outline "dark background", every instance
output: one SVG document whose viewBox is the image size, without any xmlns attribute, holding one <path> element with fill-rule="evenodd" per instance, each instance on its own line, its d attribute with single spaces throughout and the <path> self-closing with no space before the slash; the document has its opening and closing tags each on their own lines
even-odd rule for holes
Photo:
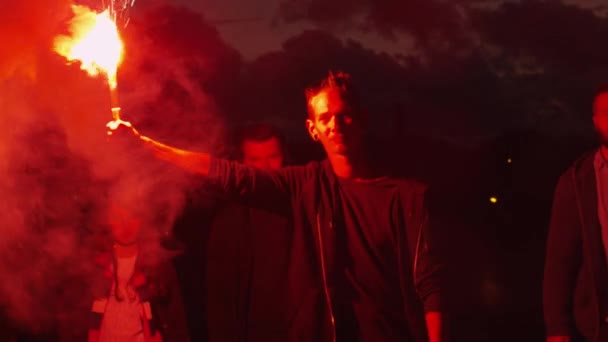
<svg viewBox="0 0 608 342">
<path fill-rule="evenodd" d="M 301 89 L 333 68 L 349 71 L 362 84 L 371 109 L 374 135 L 385 142 L 377 144 L 378 151 L 396 160 L 411 174 L 432 184 L 438 193 L 434 211 L 443 224 L 450 263 L 451 304 L 454 311 L 454 336 L 456 341 L 541 341 L 544 337 L 541 288 L 545 241 L 553 189 L 558 176 L 584 151 L 593 148 L 595 142 L 590 120 L 593 90 L 605 81 L 607 49 L 603 43 L 608 24 L 601 7 L 586 7 L 558 1 L 484 2 L 434 1 L 361 1 L 352 3 L 340 1 L 285 1 L 279 11 L 280 25 L 310 25 L 308 29 L 294 34 L 273 50 L 241 62 L 241 73 L 233 79 L 241 90 L 235 95 L 225 95 L 229 124 L 265 119 L 280 126 L 289 134 L 292 158 L 297 164 L 322 157 L 317 148 L 308 142 L 303 125 L 304 109 Z M 387 41 L 395 44 L 385 51 L 377 46 Z M 235 34 L 236 29 L 222 29 L 220 23 L 218 32 Z M 363 25 L 359 26 L 353 18 L 362 15 Z M 415 47 L 402 49 L 405 40 Z M 499 200 L 494 204 L 489 201 L 492 195 Z M 362 31 L 370 35 L 356 39 Z"/>
<path fill-rule="evenodd" d="M 119 73 L 121 92 L 144 88 L 142 77 L 153 75 L 161 92 L 141 104 L 125 103 L 125 113 L 140 113 L 130 118 L 137 125 L 170 143 L 183 142 L 164 130 L 167 110 L 176 113 L 171 122 L 210 120 L 208 115 L 195 110 L 201 93 L 215 108 L 214 120 L 226 129 L 214 143 L 214 152 L 228 157 L 227 139 L 231 130 L 247 122 L 268 121 L 280 127 L 288 137 L 290 158 L 295 165 L 323 157 L 322 151 L 308 139 L 304 128 L 305 108 L 303 89 L 332 70 L 347 70 L 359 84 L 370 109 L 372 133 L 377 151 L 398 163 L 405 172 L 432 185 L 437 194 L 433 209 L 443 228 L 449 259 L 450 301 L 453 311 L 455 341 L 541 341 L 544 337 L 541 302 L 541 289 L 545 242 L 552 195 L 557 178 L 578 155 L 594 146 L 595 141 L 590 119 L 593 91 L 608 78 L 608 22 L 605 5 L 598 1 L 546 1 L 334 0 L 268 0 L 252 3 L 236 0 L 221 2 L 184 0 L 168 5 L 160 1 L 135 3 L 129 24 L 123 31 L 127 45 L 127 58 Z M 176 235 L 190 249 L 176 261 L 188 303 L 194 341 L 204 340 L 204 317 L 201 312 L 205 229 L 214 210 L 207 193 L 196 195 L 176 224 Z M 181 78 L 159 72 L 169 65 L 181 70 Z M 145 54 L 137 50 L 145 45 Z"/>
</svg>

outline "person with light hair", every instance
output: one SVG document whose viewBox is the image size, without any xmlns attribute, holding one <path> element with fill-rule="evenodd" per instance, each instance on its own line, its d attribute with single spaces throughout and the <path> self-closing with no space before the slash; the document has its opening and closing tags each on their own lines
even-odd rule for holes
<svg viewBox="0 0 608 342">
<path fill-rule="evenodd" d="M 290 204 L 294 224 L 288 278 L 287 323 L 288 341 L 445 341 L 447 337 L 444 327 L 443 268 L 439 255 L 435 233 L 430 224 L 427 206 L 427 186 L 416 181 L 391 176 L 383 162 L 378 160 L 367 139 L 368 122 L 374 118 L 368 114 L 349 73 L 330 73 L 320 84 L 305 90 L 308 113 L 305 122 L 308 133 L 313 140 L 321 144 L 328 157 L 324 161 L 270 171 L 216 158 L 207 153 L 180 150 L 143 137 L 138 140 L 159 158 L 197 174 L 204 176 L 222 192 L 250 205 L 271 210 L 285 204 Z"/>
</svg>

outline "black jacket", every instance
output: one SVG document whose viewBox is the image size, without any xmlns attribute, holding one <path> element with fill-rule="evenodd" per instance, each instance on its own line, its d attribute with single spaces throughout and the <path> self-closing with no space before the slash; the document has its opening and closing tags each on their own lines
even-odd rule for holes
<svg viewBox="0 0 608 342">
<path fill-rule="evenodd" d="M 338 196 L 337 179 L 329 162 L 311 162 L 305 166 L 285 168 L 277 172 L 269 173 L 236 163 L 214 158 L 211 163 L 210 177 L 225 193 L 237 196 L 250 204 L 269 209 L 275 207 L 277 203 L 289 202 L 292 208 L 294 225 L 288 281 L 288 328 L 291 341 L 332 341 L 335 330 L 331 319 L 332 313 L 331 299 L 334 292 L 340 290 L 332 286 L 336 253 L 335 231 L 331 227 L 338 221 L 334 214 Z M 397 247 L 400 281 L 402 292 L 404 312 L 413 341 L 426 341 L 427 337 L 423 312 L 442 312 L 441 295 L 441 265 L 436 256 L 429 228 L 425 200 L 426 187 L 413 181 L 404 180 L 400 182 L 400 206 L 391 210 L 394 220 L 393 230 Z"/>
<path fill-rule="evenodd" d="M 574 163 L 560 178 L 555 190 L 546 255 L 544 279 L 544 312 L 547 336 L 557 336 L 561 335 L 576 336 L 580 333 L 589 341 L 598 341 L 601 325 L 607 315 L 608 276 L 599 220 L 597 190 L 594 165 L 595 151 L 585 155 Z"/>
<path fill-rule="evenodd" d="M 231 202 L 224 207 L 217 214 L 210 229 L 206 257 L 207 273 L 206 280 L 206 304 L 209 342 L 232 342 L 247 341 L 282 342 L 286 340 L 285 315 L 285 303 L 286 281 L 291 230 L 287 216 Z"/>
</svg>

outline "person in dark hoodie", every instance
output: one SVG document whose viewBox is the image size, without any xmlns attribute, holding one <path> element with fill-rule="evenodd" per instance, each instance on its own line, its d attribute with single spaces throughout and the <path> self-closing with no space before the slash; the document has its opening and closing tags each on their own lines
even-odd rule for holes
<svg viewBox="0 0 608 342">
<path fill-rule="evenodd" d="M 544 278 L 544 315 L 548 342 L 593 341 L 608 341 L 608 276 L 606 259 L 608 243 L 608 88 L 604 86 L 599 89 L 595 95 L 593 105 L 593 123 L 599 138 L 600 148 L 585 154 L 579 159 L 560 177 L 555 190 L 547 245 Z"/>
<path fill-rule="evenodd" d="M 274 211 L 263 210 L 234 201 L 230 201 L 216 215 L 210 229 L 207 246 L 206 303 L 209 342 L 243 342 L 248 341 L 281 342 L 286 340 L 285 317 L 285 297 L 290 231 L 288 215 L 289 207 L 285 204 L 283 213 L 278 214 Z M 248 126 L 241 130 L 238 140 L 239 159 L 245 164 L 267 171 L 278 171 L 283 167 L 285 158 L 285 147 L 284 138 L 277 128 L 268 124 L 260 123 Z"/>
<path fill-rule="evenodd" d="M 426 186 L 408 179 L 390 177 L 381 163 L 374 160 L 374 152 L 368 149 L 365 127 L 370 118 L 349 74 L 331 73 L 318 85 L 305 90 L 308 114 L 306 125 L 309 135 L 323 146 L 328 158 L 321 162 L 312 162 L 304 166 L 288 167 L 272 172 L 212 157 L 209 153 L 187 151 L 174 148 L 140 135 L 131 127 L 130 132 L 159 158 L 205 177 L 223 192 L 257 207 L 273 210 L 288 202 L 291 207 L 294 226 L 288 274 L 288 341 L 444 341 L 446 337 L 444 326 L 442 279 L 443 267 L 437 252 L 437 242 L 429 225 L 426 201 Z"/>
</svg>

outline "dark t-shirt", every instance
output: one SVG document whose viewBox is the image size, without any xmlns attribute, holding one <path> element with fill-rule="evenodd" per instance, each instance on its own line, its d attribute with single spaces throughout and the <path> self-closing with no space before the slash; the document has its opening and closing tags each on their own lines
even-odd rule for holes
<svg viewBox="0 0 608 342">
<path fill-rule="evenodd" d="M 345 264 L 336 292 L 336 324 L 338 335 L 338 341 L 391 341 L 402 340 L 407 337 L 406 321 L 404 317 L 402 296 L 400 289 L 396 242 L 392 231 L 393 211 L 398 210 L 399 196 L 396 181 L 386 178 L 370 181 L 356 181 L 339 179 L 340 191 L 342 229 L 338 234 L 345 234 L 338 239 L 339 243 L 338 250 Z"/>
<path fill-rule="evenodd" d="M 369 340 L 373 341 L 412 340 L 407 337 L 413 335 L 420 339 L 424 338 L 425 330 L 421 304 L 426 312 L 441 312 L 441 280 L 442 266 L 427 235 L 421 233 L 426 227 L 424 204 L 425 186 L 406 180 L 386 180 L 365 184 L 342 181 L 342 185 L 334 183 L 335 177 L 328 160 L 321 163 L 313 162 L 301 167 L 289 167 L 272 173 L 213 158 L 210 165 L 209 177 L 220 191 L 262 208 L 271 208 L 278 203 L 290 203 L 293 210 L 294 235 L 291 246 L 289 274 L 289 308 L 288 323 L 289 336 L 295 340 L 325 341 L 329 336 L 325 295 L 330 296 L 341 341 Z M 332 232 L 324 242 L 329 257 L 327 278 L 319 279 L 324 267 L 317 262 L 324 257 L 319 253 L 318 242 L 310 229 L 325 229 Z M 417 258 L 415 271 L 408 254 L 421 245 Z M 338 215 L 344 212 L 344 222 L 353 222 L 349 225 L 341 224 Z M 337 273 L 343 273 L 342 286 L 337 282 Z M 321 280 L 325 280 L 329 294 L 324 292 Z M 346 204 L 335 207 L 337 199 L 342 199 Z M 390 207 L 396 219 L 404 222 L 393 222 Z M 346 332 L 356 335 L 363 337 L 349 338 Z M 417 227 L 405 227 L 409 223 Z M 342 196 L 334 196 L 342 192 Z"/>
</svg>

